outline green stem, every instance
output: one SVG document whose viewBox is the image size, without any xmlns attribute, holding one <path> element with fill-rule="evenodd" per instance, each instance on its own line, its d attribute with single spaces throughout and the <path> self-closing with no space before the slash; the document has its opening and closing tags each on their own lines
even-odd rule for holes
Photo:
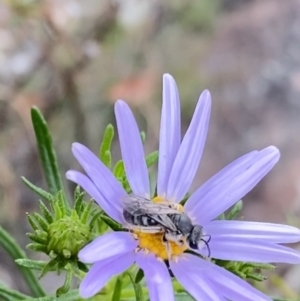
<svg viewBox="0 0 300 301">
<path fill-rule="evenodd" d="M 5 287 L 5 285 L 0 282 L 0 297 L 4 298 L 4 299 L 9 301 L 12 300 L 12 301 L 23 300 L 27 298 L 28 298 L 28 296 L 24 294 L 20 293 L 19 292 Z"/>
<path fill-rule="evenodd" d="M 0 244 L 4 249 L 14 260 L 22 258 L 27 258 L 25 253 L 14 239 L 0 226 Z M 32 294 L 36 297 L 40 297 L 45 296 L 45 294 L 43 290 L 39 284 L 34 274 L 30 269 L 23 267 L 18 266 L 18 267 L 24 278 L 27 284 L 30 289 Z"/>
<path fill-rule="evenodd" d="M 78 293 L 78 290 L 72 290 L 67 293 L 59 297 L 54 296 L 56 295 L 47 296 L 39 298 L 28 298 L 23 301 L 74 301 L 81 300 L 81 299 Z"/>
</svg>

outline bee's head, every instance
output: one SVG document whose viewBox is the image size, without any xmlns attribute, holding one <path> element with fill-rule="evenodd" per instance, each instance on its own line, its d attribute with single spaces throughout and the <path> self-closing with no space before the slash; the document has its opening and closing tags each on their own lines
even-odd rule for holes
<svg viewBox="0 0 300 301">
<path fill-rule="evenodd" d="M 190 248 L 194 249 L 198 249 L 198 245 L 201 240 L 203 231 L 201 226 L 198 225 L 194 225 L 190 234 L 188 238 Z"/>
</svg>

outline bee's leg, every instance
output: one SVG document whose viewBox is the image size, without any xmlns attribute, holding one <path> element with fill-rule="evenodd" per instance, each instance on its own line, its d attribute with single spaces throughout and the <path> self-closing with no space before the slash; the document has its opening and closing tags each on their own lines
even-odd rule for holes
<svg viewBox="0 0 300 301">
<path fill-rule="evenodd" d="M 141 226 L 133 225 L 129 225 L 126 227 L 130 230 L 135 231 L 133 230 L 139 231 L 145 233 L 150 233 L 148 234 L 154 233 L 158 233 L 162 231 L 162 228 L 158 226 Z"/>
<path fill-rule="evenodd" d="M 163 242 L 166 246 L 168 258 L 169 262 L 171 259 L 171 255 L 172 257 L 171 250 L 171 246 L 169 241 L 166 237 L 166 233 L 165 233 L 162 238 Z"/>
</svg>

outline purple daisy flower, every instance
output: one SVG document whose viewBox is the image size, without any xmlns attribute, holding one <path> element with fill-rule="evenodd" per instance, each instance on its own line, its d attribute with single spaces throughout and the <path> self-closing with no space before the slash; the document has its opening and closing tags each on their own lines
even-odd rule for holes
<svg viewBox="0 0 300 301">
<path fill-rule="evenodd" d="M 195 191 L 188 199 L 184 206 L 183 210 L 195 224 L 201 225 L 205 234 L 211 238 L 209 244 L 211 258 L 226 260 L 265 263 L 275 262 L 292 263 L 300 263 L 300 253 L 280 244 L 300 241 L 300 230 L 294 227 L 276 224 L 240 221 L 217 220 L 216 218 L 242 198 L 269 172 L 279 159 L 280 155 L 277 147 L 271 146 L 259 151 L 253 151 L 239 158 L 224 168 Z M 168 259 L 166 246 L 162 241 L 162 233 L 111 232 L 97 238 L 79 252 L 79 258 L 83 263 L 93 264 L 80 286 L 81 297 L 88 298 L 99 292 L 110 278 L 123 272 L 135 263 L 143 270 L 151 301 L 175 300 L 169 270 L 163 260 Z M 188 130 L 181 141 L 180 103 L 176 83 L 169 74 L 163 76 L 163 101 L 160 133 L 157 192 L 154 202 L 166 201 L 178 204 L 187 194 L 199 165 L 207 135 L 211 105 L 210 93 L 206 90 L 201 94 Z M 232 273 L 206 259 L 208 252 L 207 244 L 199 244 L 198 251 L 204 258 L 184 252 L 189 248 L 172 242 L 169 268 L 180 283 L 196 300 L 222 301 L 227 300 L 263 301 L 272 300 Z M 123 215 L 124 204 L 122 200 L 127 193 L 111 172 L 92 152 L 82 145 L 74 142 L 72 150 L 74 155 L 87 174 L 85 175 L 77 171 L 68 171 L 66 175 L 68 179 L 76 183 L 89 193 L 107 214 L 119 223 L 126 225 Z M 131 110 L 124 101 L 118 100 L 115 105 L 115 112 L 122 155 L 128 180 L 134 195 L 150 199 L 150 187 L 144 152 L 138 128 Z"/>
</svg>

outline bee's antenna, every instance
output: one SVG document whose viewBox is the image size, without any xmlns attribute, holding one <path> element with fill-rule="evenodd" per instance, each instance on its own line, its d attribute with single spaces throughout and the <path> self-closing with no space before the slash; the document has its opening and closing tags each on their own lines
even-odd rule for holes
<svg viewBox="0 0 300 301">
<path fill-rule="evenodd" d="M 201 242 L 202 240 L 206 246 L 208 250 L 208 257 L 212 256 L 211 255 L 211 252 L 209 247 L 209 243 L 211 239 L 211 235 L 204 235 L 209 237 L 208 240 L 205 240 L 201 238 Z"/>
</svg>

